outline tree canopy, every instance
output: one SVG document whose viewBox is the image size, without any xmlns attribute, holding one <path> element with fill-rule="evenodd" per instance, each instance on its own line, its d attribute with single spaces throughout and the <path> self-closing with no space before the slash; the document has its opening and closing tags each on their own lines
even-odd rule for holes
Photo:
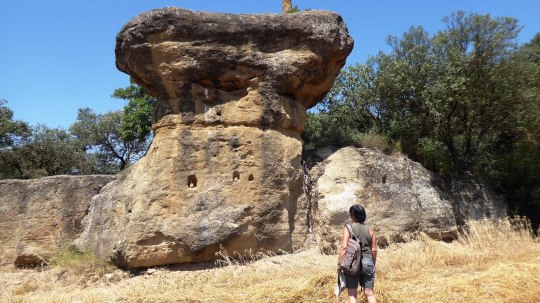
<svg viewBox="0 0 540 303">
<path fill-rule="evenodd" d="M 136 129 L 130 132 L 126 135 L 122 131 L 122 120 L 123 116 L 121 111 L 114 111 L 103 114 L 97 114 L 89 108 L 79 109 L 79 111 L 76 122 L 70 128 L 71 133 L 74 135 L 82 150 L 94 154 L 105 172 L 109 171 L 114 172 L 125 169 L 132 161 L 139 159 L 146 150 L 148 145 L 147 140 L 147 136 L 141 136 Z M 113 168 L 117 165 L 117 169 Z"/>
<path fill-rule="evenodd" d="M 152 137 L 151 128 L 153 107 L 155 99 L 147 95 L 143 89 L 133 84 L 127 87 L 115 90 L 113 97 L 129 101 L 122 111 L 114 111 L 99 115 L 89 108 L 79 109 L 77 119 L 68 130 L 50 128 L 40 125 L 33 127 L 24 122 L 13 120 L 13 111 L 7 107 L 7 101 L 0 99 L 0 178 L 33 178 L 61 174 L 114 174 L 126 168 L 141 157 L 147 149 Z"/>
<path fill-rule="evenodd" d="M 0 150 L 11 146 L 16 143 L 16 141 L 25 136 L 29 134 L 30 128 L 28 124 L 22 121 L 13 120 L 13 111 L 7 107 L 7 101 L 0 98 Z"/>
<path fill-rule="evenodd" d="M 306 142 L 305 148 L 329 145 L 343 146 L 350 145 L 374 147 L 390 152 L 401 152 L 441 175 L 450 175 L 468 172 L 487 180 L 503 194 L 514 212 L 531 214 L 540 201 L 540 169 L 539 138 L 540 100 L 539 55 L 540 33 L 529 43 L 518 47 L 516 38 L 521 29 L 515 18 L 495 18 L 488 15 L 470 14 L 459 11 L 444 19 L 446 28 L 430 36 L 421 26 L 412 27 L 400 37 L 390 36 L 387 41 L 391 48 L 389 53 L 381 52 L 369 58 L 365 64 L 359 64 L 345 68 L 323 102 L 310 113 L 303 137 Z M 540 216 L 536 210 L 535 220 L 540 221 Z"/>
<path fill-rule="evenodd" d="M 145 141 L 151 136 L 152 126 L 152 119 L 153 109 L 156 101 L 154 97 L 150 96 L 145 89 L 135 84 L 131 83 L 128 87 L 116 89 L 111 97 L 126 100 L 129 102 L 124 108 L 120 128 L 120 132 L 123 140 L 131 141 L 136 139 L 140 141 Z"/>
</svg>

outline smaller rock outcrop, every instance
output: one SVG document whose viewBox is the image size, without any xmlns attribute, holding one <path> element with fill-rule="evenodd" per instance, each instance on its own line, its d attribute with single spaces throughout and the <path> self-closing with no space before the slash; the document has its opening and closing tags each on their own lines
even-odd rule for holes
<svg viewBox="0 0 540 303">
<path fill-rule="evenodd" d="M 340 230 L 345 222 L 349 220 L 348 208 L 355 203 L 365 207 L 367 212 L 367 223 L 375 225 L 381 244 L 391 241 L 400 241 L 417 232 L 423 232 L 431 237 L 444 240 L 456 238 L 458 229 L 465 221 L 489 218 L 498 218 L 506 216 L 507 211 L 504 202 L 485 185 L 469 176 L 443 180 L 426 169 L 420 164 L 410 160 L 404 156 L 391 156 L 369 149 L 348 147 L 338 150 L 328 148 L 322 149 L 315 153 L 322 161 L 311 169 L 310 176 L 314 179 L 310 199 L 311 214 L 304 210 L 299 222 L 303 220 L 320 239 L 319 243 L 325 251 L 333 251 L 340 239 Z M 306 222 L 305 218 L 310 218 L 311 222 Z"/>
<path fill-rule="evenodd" d="M 32 180 L 0 180 L 0 241 L 2 249 L 0 256 L 0 266 L 14 263 L 17 267 L 34 266 L 47 263 L 53 254 L 63 247 L 69 246 L 81 233 L 81 221 L 86 214 L 90 204 L 91 198 L 99 192 L 103 186 L 113 180 L 115 176 L 96 175 L 92 176 L 55 176 Z"/>
</svg>

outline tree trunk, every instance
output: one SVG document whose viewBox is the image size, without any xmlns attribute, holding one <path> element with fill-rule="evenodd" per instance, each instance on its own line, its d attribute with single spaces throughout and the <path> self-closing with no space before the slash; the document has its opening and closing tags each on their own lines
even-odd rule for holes
<svg viewBox="0 0 540 303">
<path fill-rule="evenodd" d="M 282 12 L 283 14 L 288 13 L 292 11 L 292 0 L 282 0 Z"/>
</svg>

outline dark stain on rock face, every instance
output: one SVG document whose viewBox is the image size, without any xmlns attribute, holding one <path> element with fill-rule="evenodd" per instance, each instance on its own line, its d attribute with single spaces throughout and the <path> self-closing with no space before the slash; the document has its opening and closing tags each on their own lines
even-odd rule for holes
<svg viewBox="0 0 540 303">
<path fill-rule="evenodd" d="M 240 138 L 236 136 L 232 136 L 228 141 L 228 142 L 232 149 L 234 149 L 238 148 L 243 145 L 242 144 Z"/>
<path fill-rule="evenodd" d="M 182 140 L 180 143 L 181 153 L 178 160 L 174 162 L 175 167 L 175 171 L 179 172 L 183 178 L 187 178 L 187 173 L 191 173 L 194 167 L 194 162 L 198 156 L 196 154 L 199 148 L 199 143 L 196 137 L 193 137 L 191 131 L 185 129 L 180 132 L 179 138 L 191 138 L 191 140 Z"/>
<path fill-rule="evenodd" d="M 220 152 L 220 144 L 219 142 L 215 140 L 209 139 L 207 142 L 206 148 L 207 156 L 206 158 L 207 162 L 211 160 L 209 159 L 216 158 L 217 158 Z"/>
<path fill-rule="evenodd" d="M 195 101 L 194 101 L 190 99 L 186 100 L 181 100 L 179 104 L 179 109 L 180 113 L 182 116 L 182 120 L 184 123 L 188 123 L 194 121 L 195 111 Z"/>
<path fill-rule="evenodd" d="M 282 108 L 280 97 L 273 89 L 270 84 L 266 84 L 259 87 L 259 91 L 261 96 L 263 106 L 262 107 L 262 118 L 261 125 L 263 129 L 273 129 L 278 127 L 282 119 L 281 106 Z"/>
</svg>

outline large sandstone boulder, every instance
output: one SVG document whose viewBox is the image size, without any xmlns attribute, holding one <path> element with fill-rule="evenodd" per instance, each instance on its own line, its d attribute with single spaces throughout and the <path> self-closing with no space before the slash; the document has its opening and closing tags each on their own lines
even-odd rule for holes
<svg viewBox="0 0 540 303">
<path fill-rule="evenodd" d="M 312 212 L 298 217 L 298 225 L 304 217 L 311 218 L 309 223 L 304 221 L 303 225 L 312 226 L 313 233 L 319 237 L 319 244 L 325 251 L 333 251 L 340 240 L 342 225 L 349 220 L 348 208 L 354 204 L 364 205 L 367 212 L 367 223 L 374 225 L 378 233 L 381 245 L 390 241 L 400 241 L 418 232 L 423 232 L 434 238 L 445 240 L 456 238 L 458 229 L 466 220 L 492 219 L 506 216 L 506 207 L 503 201 L 482 183 L 466 176 L 445 180 L 431 173 L 420 164 L 412 161 L 404 156 L 391 156 L 369 149 L 349 147 L 337 150 L 330 148 L 321 149 L 314 154 L 321 162 L 313 166 L 310 172 L 313 187 L 309 198 Z"/>
<path fill-rule="evenodd" d="M 302 191 L 301 148 L 301 133 L 304 127 L 306 109 L 316 104 L 331 87 L 353 44 L 341 17 L 333 13 L 316 11 L 282 15 L 238 15 L 205 13 L 173 8 L 165 8 L 144 13 L 127 23 L 117 37 L 116 62 L 119 69 L 129 74 L 133 81 L 143 86 L 158 99 L 154 114 L 154 140 L 146 156 L 124 173 L 98 196 L 94 198 L 79 245 L 113 261 L 120 266 L 133 268 L 178 263 L 213 260 L 220 248 L 241 253 L 247 250 L 292 250 L 291 234 L 295 229 L 296 202 Z"/>
<path fill-rule="evenodd" d="M 82 231 L 81 222 L 87 212 L 90 205 L 91 197 L 97 194 L 103 186 L 113 180 L 116 176 L 93 175 L 95 176 L 59 176 L 49 177 L 33 180 L 0 180 L 0 246 L 2 250 L 0 254 L 0 265 L 6 265 L 15 263 L 16 266 L 33 266 L 47 263 L 52 255 L 60 249 L 70 246 Z"/>
</svg>

